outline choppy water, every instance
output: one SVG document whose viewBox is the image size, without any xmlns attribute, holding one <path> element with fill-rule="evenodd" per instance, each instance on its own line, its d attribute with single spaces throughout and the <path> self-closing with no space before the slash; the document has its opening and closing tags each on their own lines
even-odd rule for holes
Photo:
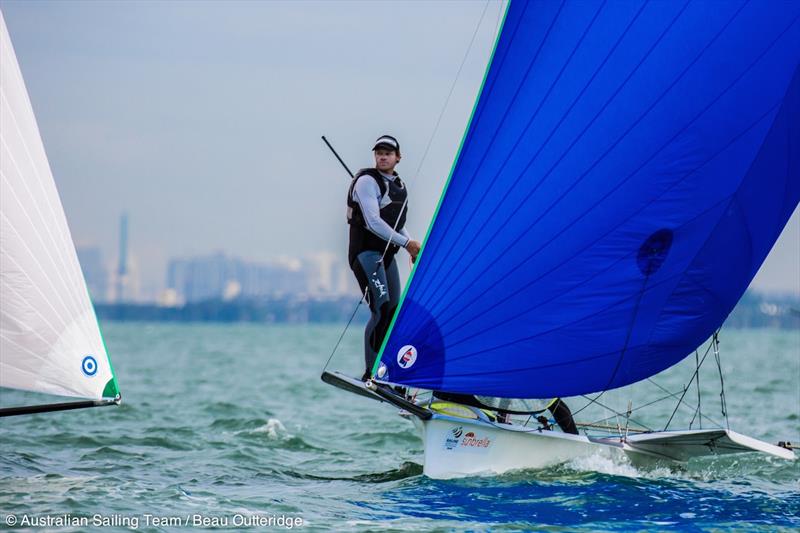
<svg viewBox="0 0 800 533">
<path fill-rule="evenodd" d="M 335 326 L 110 324 L 103 327 L 125 400 L 121 407 L 7 418 L 0 423 L 0 528 L 5 528 L 9 514 L 17 520 L 87 519 L 90 525 L 28 527 L 32 530 L 85 531 L 95 523 L 112 524 L 102 530 L 185 531 L 201 517 L 228 530 L 260 531 L 285 528 L 274 521 L 300 518 L 305 529 L 361 530 L 712 530 L 729 529 L 774 531 L 800 529 L 800 463 L 750 455 L 696 461 L 683 471 L 639 471 L 629 464 L 600 456 L 550 469 L 446 481 L 433 481 L 421 475 L 421 443 L 412 425 L 389 408 L 329 387 L 319 380 L 320 370 L 342 328 Z M 731 428 L 767 441 L 800 440 L 800 331 L 723 331 L 722 357 Z M 710 357 L 700 378 L 708 390 L 703 399 L 703 414 L 720 420 L 719 377 Z M 644 383 L 629 392 L 610 392 L 599 401 L 624 406 L 631 396 L 635 408 L 659 396 L 659 388 Z M 355 327 L 331 366 L 357 373 L 360 365 L 359 333 Z M 693 357 L 656 380 L 664 388 L 678 391 L 694 369 Z M 662 425 L 676 403 L 669 401 L 635 412 L 640 423 Z M 35 402 L 34 395 L 3 391 L 0 401 L 4 406 Z M 598 419 L 608 414 L 594 405 L 581 414 Z M 689 422 L 690 409 L 679 411 L 677 427 Z M 181 525 L 152 525 L 157 520 L 181 520 Z M 569 402 L 575 412 L 585 401 L 575 398 Z M 697 401 L 691 388 L 686 400 Z"/>
</svg>

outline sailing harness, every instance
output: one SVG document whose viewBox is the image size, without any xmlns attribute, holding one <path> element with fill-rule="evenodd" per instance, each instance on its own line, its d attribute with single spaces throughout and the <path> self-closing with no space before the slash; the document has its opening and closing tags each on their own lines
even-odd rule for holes
<svg viewBox="0 0 800 533">
<path fill-rule="evenodd" d="M 370 176 L 376 183 L 380 190 L 380 218 L 395 231 L 399 232 L 404 228 L 407 212 L 407 189 L 402 181 L 396 173 L 394 180 L 386 179 L 376 168 L 366 168 L 357 172 L 352 180 L 348 190 L 347 203 L 347 221 L 349 225 L 349 238 L 348 261 L 351 266 L 360 252 L 369 251 L 384 252 L 384 264 L 389 264 L 401 247 L 390 243 L 368 230 L 360 204 L 353 199 L 353 192 L 356 182 L 363 176 Z"/>
</svg>

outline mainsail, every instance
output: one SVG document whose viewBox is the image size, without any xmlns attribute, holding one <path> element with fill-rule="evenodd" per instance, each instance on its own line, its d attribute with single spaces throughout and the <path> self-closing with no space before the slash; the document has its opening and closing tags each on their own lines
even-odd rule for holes
<svg viewBox="0 0 800 533">
<path fill-rule="evenodd" d="M 117 397 L 119 389 L 103 342 L 34 115 L 3 17 L 0 12 L 0 386 L 52 394 L 96 399 Z"/>
<path fill-rule="evenodd" d="M 719 328 L 750 283 L 800 199 L 800 2 L 511 2 L 479 98 L 420 257 L 381 352 L 382 380 L 424 388 L 499 397 L 534 398 L 576 395 L 615 388 L 642 380 L 679 362 Z"/>
</svg>

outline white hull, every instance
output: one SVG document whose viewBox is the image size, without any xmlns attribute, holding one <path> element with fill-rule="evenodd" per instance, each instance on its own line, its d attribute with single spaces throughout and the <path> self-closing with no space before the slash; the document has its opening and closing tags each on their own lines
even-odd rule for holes
<svg viewBox="0 0 800 533">
<path fill-rule="evenodd" d="M 714 429 L 663 431 L 600 437 L 566 434 L 559 431 L 542 431 L 534 427 L 498 423 L 483 410 L 448 402 L 438 402 L 433 406 L 422 403 L 414 404 L 388 390 L 378 388 L 336 372 L 323 372 L 323 381 L 353 393 L 403 408 L 401 416 L 412 420 L 421 431 L 424 448 L 424 475 L 439 479 L 481 474 L 501 474 L 510 470 L 542 468 L 601 453 L 615 455 L 621 458 L 627 456 L 634 465 L 645 466 L 681 463 L 696 457 L 745 452 L 759 452 L 790 460 L 796 458 L 792 451 L 721 428 Z"/>
<path fill-rule="evenodd" d="M 597 452 L 598 446 L 584 436 L 570 435 L 553 431 L 538 431 L 515 425 L 501 428 L 494 424 L 445 416 L 435 415 L 432 419 L 425 421 L 414 418 L 416 425 L 421 428 L 424 447 L 424 474 L 432 478 L 441 479 L 478 474 L 499 474 L 515 469 L 535 469 L 561 463 Z"/>
<path fill-rule="evenodd" d="M 421 430 L 424 447 L 424 474 L 431 478 L 442 479 L 483 474 L 501 474 L 512 470 L 542 468 L 597 454 L 625 455 L 635 464 L 641 466 L 669 463 L 678 464 L 695 457 L 755 451 L 790 460 L 796 458 L 791 451 L 724 429 L 657 432 L 630 436 L 623 440 L 618 437 L 599 438 L 567 434 L 556 431 L 540 431 L 534 428 L 475 420 L 437 414 L 428 420 L 412 419 Z"/>
</svg>

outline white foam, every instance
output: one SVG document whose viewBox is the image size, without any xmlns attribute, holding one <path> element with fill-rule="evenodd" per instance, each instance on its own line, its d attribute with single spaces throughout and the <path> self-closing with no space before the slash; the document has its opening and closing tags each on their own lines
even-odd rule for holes
<svg viewBox="0 0 800 533">
<path fill-rule="evenodd" d="M 264 426 L 258 430 L 261 431 L 266 432 L 268 437 L 272 439 L 278 439 L 284 437 L 292 437 L 288 433 L 285 427 L 279 419 L 274 418 L 270 418 L 265 426 Z"/>
<path fill-rule="evenodd" d="M 566 467 L 580 471 L 587 471 L 633 478 L 659 478 L 670 477 L 674 474 L 667 468 L 663 467 L 643 469 L 637 469 L 627 458 L 624 454 L 614 453 L 616 450 L 599 450 L 592 455 L 576 458 L 566 463 Z"/>
</svg>

